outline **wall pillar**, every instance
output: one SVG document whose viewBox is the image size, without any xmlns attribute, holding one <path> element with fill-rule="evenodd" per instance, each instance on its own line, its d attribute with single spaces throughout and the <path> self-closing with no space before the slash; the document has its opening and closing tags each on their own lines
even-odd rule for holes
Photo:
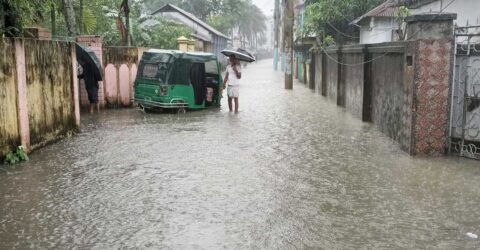
<svg viewBox="0 0 480 250">
<path fill-rule="evenodd" d="M 328 85 L 327 80 L 328 79 L 327 74 L 327 62 L 328 60 L 325 51 L 322 51 L 321 54 L 321 59 L 322 57 L 321 64 L 321 95 L 325 97 L 327 97 L 328 93 L 327 94 L 328 89 Z"/>
<path fill-rule="evenodd" d="M 185 38 L 187 37 L 182 36 L 178 38 L 177 41 L 179 48 L 180 51 L 186 52 L 188 51 L 188 47 L 189 39 Z"/>
<path fill-rule="evenodd" d="M 315 82 L 316 74 L 315 76 L 316 60 L 315 53 L 311 52 L 310 51 L 311 55 L 310 62 L 309 61 L 308 68 L 308 73 L 309 77 L 308 78 L 308 84 L 310 89 L 315 90 Z"/>
<path fill-rule="evenodd" d="M 80 105 L 79 84 L 77 68 L 77 66 L 76 47 L 74 43 L 71 43 L 71 48 L 72 68 L 72 84 L 73 102 L 75 118 L 75 122 L 78 128 L 80 125 Z"/>
<path fill-rule="evenodd" d="M 449 137 L 451 92 L 454 68 L 453 62 L 454 56 L 454 21 L 456 18 L 456 14 L 443 13 L 430 13 L 415 15 L 407 18 L 407 40 L 414 40 L 415 48 L 414 55 L 406 55 L 407 65 L 413 61 L 414 73 L 414 77 L 412 89 L 412 99 L 411 142 L 410 153 L 414 155 L 428 155 L 432 156 L 443 155 L 447 152 Z"/>
<path fill-rule="evenodd" d="M 344 62 L 344 56 L 342 50 L 343 49 L 340 45 L 338 48 L 337 56 L 338 54 L 337 61 L 337 89 L 337 105 L 343 107 L 345 107 L 345 82 L 344 77 L 345 79 L 344 72 L 344 65 L 341 64 Z"/>
<path fill-rule="evenodd" d="M 15 53 L 16 65 L 17 79 L 18 101 L 18 114 L 20 138 L 21 143 L 25 148 L 27 152 L 31 152 L 30 137 L 30 130 L 28 112 L 27 86 L 26 73 L 26 65 L 24 45 L 23 40 L 15 39 Z"/>
<path fill-rule="evenodd" d="M 363 68 L 364 72 L 363 77 L 363 91 L 362 114 L 362 121 L 367 122 L 372 122 L 372 117 L 371 113 L 372 111 L 372 83 L 373 79 L 372 72 L 372 56 L 368 48 L 370 47 L 367 45 L 365 45 L 363 54 L 364 56 L 364 63 Z"/>
<path fill-rule="evenodd" d="M 195 47 L 196 41 L 194 39 L 190 39 L 188 42 L 188 43 L 187 47 L 189 52 L 193 52 L 195 51 Z"/>
</svg>

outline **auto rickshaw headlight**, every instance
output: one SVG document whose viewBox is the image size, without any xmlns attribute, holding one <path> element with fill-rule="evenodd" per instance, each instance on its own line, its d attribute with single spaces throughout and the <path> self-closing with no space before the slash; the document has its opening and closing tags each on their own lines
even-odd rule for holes
<svg viewBox="0 0 480 250">
<path fill-rule="evenodd" d="M 168 86 L 164 85 L 160 86 L 160 95 L 163 96 L 167 96 L 168 94 Z"/>
</svg>

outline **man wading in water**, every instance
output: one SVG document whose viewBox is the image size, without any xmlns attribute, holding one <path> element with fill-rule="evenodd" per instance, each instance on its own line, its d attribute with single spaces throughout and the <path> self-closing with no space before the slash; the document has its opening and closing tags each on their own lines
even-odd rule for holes
<svg viewBox="0 0 480 250">
<path fill-rule="evenodd" d="M 101 76 L 98 75 L 94 69 L 92 64 L 88 63 L 82 65 L 82 73 L 77 77 L 79 78 L 83 78 L 88 96 L 89 101 L 90 103 L 89 112 L 93 114 L 94 108 L 95 106 L 98 113 L 100 111 L 100 107 L 98 101 L 98 97 L 99 83 L 97 83 L 101 80 Z"/>
<path fill-rule="evenodd" d="M 232 112 L 232 99 L 234 99 L 235 103 L 235 113 L 238 113 L 239 105 L 239 82 L 241 78 L 241 66 L 239 60 L 236 59 L 234 55 L 233 55 L 229 57 L 230 63 L 227 67 L 226 70 L 225 82 L 224 89 L 228 83 L 227 93 L 228 97 L 228 99 L 229 111 Z"/>
</svg>

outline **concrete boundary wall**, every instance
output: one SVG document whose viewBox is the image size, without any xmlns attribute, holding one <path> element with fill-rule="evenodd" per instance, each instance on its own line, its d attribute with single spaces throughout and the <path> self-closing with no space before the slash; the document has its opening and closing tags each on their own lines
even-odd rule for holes
<svg viewBox="0 0 480 250">
<path fill-rule="evenodd" d="M 17 70 L 16 63 L 15 44 L 13 40 L 0 41 L 0 116 L 0 156 L 11 150 L 13 145 L 20 145 L 20 127 L 18 119 L 18 101 Z"/>
<path fill-rule="evenodd" d="M 447 152 L 449 137 L 449 125 L 450 109 L 453 74 L 454 43 L 453 22 L 455 15 L 451 14 L 426 14 L 408 17 L 407 35 L 410 41 L 367 45 L 360 45 L 332 47 L 315 54 L 315 72 L 313 80 L 316 92 L 321 94 L 345 109 L 354 116 L 359 118 L 366 122 L 372 122 L 385 134 L 399 143 L 402 149 L 413 155 L 442 155 Z"/>
<path fill-rule="evenodd" d="M 105 67 L 105 97 L 107 106 L 112 107 L 128 107 L 132 105 L 131 101 L 134 96 L 134 83 L 136 76 L 139 62 L 146 48 L 128 47 L 105 47 L 103 50 L 103 63 Z"/>
<path fill-rule="evenodd" d="M 0 60 L 0 157 L 22 144 L 28 151 L 60 139 L 77 130 L 80 122 L 80 118 L 78 98 L 78 83 L 76 75 L 77 65 L 76 61 L 75 46 L 72 42 L 44 41 L 29 39 L 1 39 L 0 44 L 1 55 Z"/>
<path fill-rule="evenodd" d="M 98 36 L 78 36 L 77 42 L 92 49 L 101 62 L 103 68 L 104 78 L 102 82 L 99 82 L 99 102 L 102 107 L 116 108 L 121 107 L 128 107 L 132 105 L 131 99 L 133 98 L 134 92 L 133 88 L 139 62 L 143 54 L 148 48 L 136 47 L 104 47 L 102 38 Z M 89 106 L 88 96 L 82 79 L 80 81 L 79 90 L 81 107 L 86 108 Z"/>
</svg>

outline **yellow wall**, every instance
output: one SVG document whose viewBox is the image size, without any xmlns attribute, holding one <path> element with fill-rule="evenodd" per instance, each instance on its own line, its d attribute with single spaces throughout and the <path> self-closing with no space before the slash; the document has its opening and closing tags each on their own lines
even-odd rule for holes
<svg viewBox="0 0 480 250">
<path fill-rule="evenodd" d="M 18 99 L 16 80 L 15 50 L 13 41 L 0 39 L 0 156 L 5 154 L 9 151 L 13 149 L 12 146 L 20 144 L 20 140 L 17 103 Z"/>
<path fill-rule="evenodd" d="M 33 40 L 25 40 L 25 47 L 26 72 L 27 84 L 27 98 L 29 115 L 30 137 L 32 147 L 40 146 L 53 141 L 65 135 L 76 127 L 75 120 L 72 85 L 73 86 L 72 58 L 70 57 L 72 48 L 70 44 L 71 43 Z"/>
</svg>

